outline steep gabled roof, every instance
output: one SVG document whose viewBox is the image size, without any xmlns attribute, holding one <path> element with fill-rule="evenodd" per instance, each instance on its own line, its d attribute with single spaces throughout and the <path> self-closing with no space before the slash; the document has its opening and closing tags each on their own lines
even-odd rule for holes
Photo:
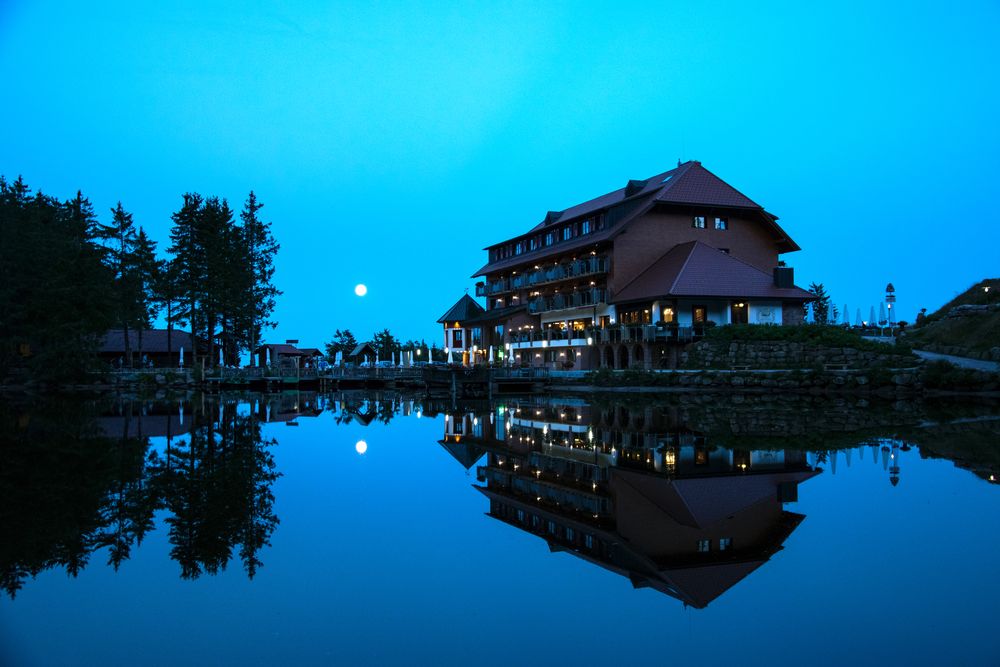
<svg viewBox="0 0 1000 667">
<path fill-rule="evenodd" d="M 440 318 L 436 322 L 443 323 L 454 321 L 462 322 L 476 317 L 484 313 L 485 309 L 481 306 L 471 297 L 467 293 Z"/>
<path fill-rule="evenodd" d="M 783 246 L 782 253 L 801 249 L 776 222 L 778 218 L 707 169 L 699 161 L 688 161 L 673 169 L 642 180 L 630 180 L 624 187 L 560 211 L 549 211 L 544 220 L 525 233 L 488 246 L 486 250 L 514 241 L 529 237 L 548 227 L 585 218 L 599 212 L 622 205 L 629 209 L 614 227 L 510 257 L 484 265 L 473 277 L 484 275 L 489 272 L 540 261 L 546 257 L 588 247 L 616 236 L 630 223 L 658 205 L 670 206 L 675 205 L 739 209 L 754 212 L 776 235 L 776 240 Z"/>
<path fill-rule="evenodd" d="M 693 241 L 676 246 L 662 256 L 614 295 L 614 303 L 620 303 L 666 297 L 707 297 L 792 299 L 809 300 L 814 296 L 798 287 L 788 288 L 775 287 L 773 276 L 741 260 L 699 241 Z"/>
</svg>

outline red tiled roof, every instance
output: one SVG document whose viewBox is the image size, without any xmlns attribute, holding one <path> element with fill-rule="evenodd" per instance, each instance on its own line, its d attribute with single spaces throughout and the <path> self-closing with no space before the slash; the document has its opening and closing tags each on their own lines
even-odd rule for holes
<svg viewBox="0 0 1000 667">
<path fill-rule="evenodd" d="M 777 218 L 704 167 L 697 161 L 689 161 L 673 169 L 656 175 L 642 181 L 630 181 L 628 186 L 558 212 L 550 212 L 545 219 L 528 232 L 489 246 L 485 250 L 516 240 L 528 237 L 549 226 L 555 227 L 560 224 L 583 218 L 628 200 L 639 204 L 633 212 L 610 229 L 590 234 L 487 264 L 472 276 L 477 277 L 495 271 L 541 261 L 545 258 L 588 247 L 617 235 L 633 220 L 641 216 L 657 204 L 692 205 L 753 210 L 762 217 L 764 222 L 773 228 L 783 242 L 786 251 L 799 250 L 798 246 L 776 222 Z"/>
<path fill-rule="evenodd" d="M 799 288 L 779 288 L 774 285 L 773 276 L 743 261 L 699 241 L 694 241 L 675 246 L 614 295 L 613 302 L 618 303 L 674 296 L 746 298 L 811 299 L 811 294 Z"/>
</svg>

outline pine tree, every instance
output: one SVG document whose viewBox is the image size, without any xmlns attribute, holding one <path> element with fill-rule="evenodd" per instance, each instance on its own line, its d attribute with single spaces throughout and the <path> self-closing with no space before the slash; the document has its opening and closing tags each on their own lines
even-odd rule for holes
<svg viewBox="0 0 1000 667">
<path fill-rule="evenodd" d="M 822 283 L 811 283 L 808 291 L 815 296 L 812 306 L 813 306 L 814 322 L 820 324 L 827 324 L 829 317 L 830 304 L 831 300 Z"/>
<path fill-rule="evenodd" d="M 276 324 L 269 320 L 276 306 L 276 299 L 281 293 L 273 284 L 274 265 L 273 260 L 280 247 L 270 232 L 270 223 L 261 220 L 258 214 L 263 207 L 257 199 L 255 193 L 251 190 L 240 215 L 245 256 L 245 262 L 248 272 L 249 304 L 245 312 L 247 316 L 244 337 L 252 358 L 264 328 L 273 328 Z"/>
</svg>

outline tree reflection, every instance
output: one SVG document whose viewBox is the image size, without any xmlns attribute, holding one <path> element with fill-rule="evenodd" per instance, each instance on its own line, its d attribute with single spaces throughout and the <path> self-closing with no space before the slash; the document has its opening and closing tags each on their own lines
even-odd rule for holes
<svg viewBox="0 0 1000 667">
<path fill-rule="evenodd" d="M 20 405 L 0 404 L 0 585 L 13 598 L 28 578 L 50 568 L 62 567 L 74 577 L 87 565 L 93 553 L 106 548 L 108 563 L 117 570 L 155 526 L 155 512 L 165 510 L 172 558 L 180 564 L 183 579 L 222 571 L 235 554 L 251 578 L 262 564 L 261 554 L 277 525 L 272 486 L 278 475 L 270 449 L 277 441 L 263 438 L 261 423 L 251 414 L 240 414 L 236 400 L 201 400 L 185 405 L 186 423 L 181 421 L 178 404 L 125 401 L 115 404 L 61 399 Z"/>
<path fill-rule="evenodd" d="M 249 415 L 239 416 L 235 402 L 221 404 L 217 414 L 195 414 L 194 425 L 188 437 L 173 448 L 159 478 L 164 489 L 164 504 L 171 514 L 166 519 L 172 556 L 181 566 L 181 577 L 188 579 L 198 578 L 202 573 L 215 574 L 224 569 L 230 560 L 235 547 L 239 546 L 239 556 L 248 575 L 252 578 L 261 564 L 258 554 L 262 548 L 269 545 L 270 536 L 278 523 L 273 507 L 274 497 L 270 487 L 278 477 L 269 447 L 277 443 L 275 439 L 263 440 L 260 423 Z"/>
</svg>

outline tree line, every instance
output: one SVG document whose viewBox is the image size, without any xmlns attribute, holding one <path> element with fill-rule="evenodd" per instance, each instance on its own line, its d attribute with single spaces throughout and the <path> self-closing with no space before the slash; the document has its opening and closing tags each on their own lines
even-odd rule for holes
<svg viewBox="0 0 1000 667">
<path fill-rule="evenodd" d="M 369 342 L 382 360 L 389 360 L 391 356 L 403 351 L 413 352 L 430 348 L 432 357 L 431 361 L 445 361 L 444 351 L 437 348 L 436 344 L 432 347 L 428 345 L 424 339 L 418 341 L 410 339 L 404 342 L 397 338 L 387 328 L 380 331 L 375 331 L 369 341 L 359 341 L 349 329 L 336 329 L 331 341 L 325 344 L 325 356 L 332 363 L 339 352 L 346 361 L 347 358 L 360 342 Z"/>
<path fill-rule="evenodd" d="M 271 320 L 279 290 L 273 285 L 274 258 L 279 246 L 259 212 L 263 206 L 251 191 L 237 216 L 224 199 L 187 192 L 173 217 L 167 258 L 158 258 L 157 245 L 120 202 L 110 212 L 110 222 L 101 223 L 91 202 L 79 191 L 73 199 L 63 200 L 30 189 L 21 177 L 11 183 L 0 176 L 0 319 L 0 381 L 18 373 L 37 378 L 54 379 L 78 376 L 96 365 L 96 351 L 108 330 L 121 330 L 126 345 L 125 364 L 131 365 L 141 358 L 143 332 L 163 314 L 168 327 L 168 347 L 175 327 L 186 327 L 207 346 L 199 351 L 211 366 L 221 356 L 226 363 L 236 363 L 242 351 L 255 349 L 264 329 L 276 325 Z M 137 332 L 138 351 L 131 350 L 131 332 Z"/>
</svg>

